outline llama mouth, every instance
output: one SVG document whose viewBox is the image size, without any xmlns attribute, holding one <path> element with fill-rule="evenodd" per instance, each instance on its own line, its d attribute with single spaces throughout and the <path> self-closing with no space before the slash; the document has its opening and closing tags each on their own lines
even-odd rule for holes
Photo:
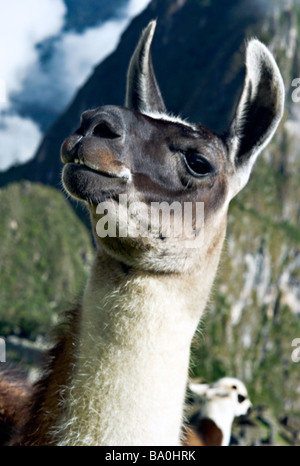
<svg viewBox="0 0 300 466">
<path fill-rule="evenodd" d="M 123 193 L 126 189 L 129 178 L 124 170 L 123 174 L 117 174 L 99 170 L 98 168 L 90 167 L 85 163 L 74 161 L 65 164 L 63 169 L 62 178 L 63 185 L 67 192 L 73 197 L 96 205 L 100 202 L 113 195 Z"/>
<path fill-rule="evenodd" d="M 76 158 L 75 158 L 73 162 L 69 162 L 69 164 L 80 165 L 81 167 L 105 177 L 112 178 L 118 178 L 123 180 L 130 181 L 131 179 L 131 174 L 130 170 L 126 167 L 122 167 L 120 171 L 118 173 L 114 172 L 110 172 L 102 170 L 99 167 L 87 160 L 83 161 L 82 159 Z"/>
</svg>

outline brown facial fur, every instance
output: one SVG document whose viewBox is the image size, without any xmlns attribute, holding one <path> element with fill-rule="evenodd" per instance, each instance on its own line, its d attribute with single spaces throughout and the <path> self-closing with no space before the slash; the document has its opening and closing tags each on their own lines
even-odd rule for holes
<svg viewBox="0 0 300 466">
<path fill-rule="evenodd" d="M 182 123 L 153 118 L 136 111 L 121 107 L 104 106 L 84 113 L 80 128 L 62 144 L 61 157 L 64 164 L 63 181 L 66 188 L 72 195 L 87 202 L 93 217 L 94 231 L 99 217 L 96 213 L 96 205 L 102 201 L 114 202 L 117 209 L 119 194 L 126 194 L 131 201 L 147 204 L 149 211 L 153 203 L 179 204 L 183 213 L 185 203 L 191 203 L 193 222 L 190 231 L 195 227 L 196 203 L 204 202 L 204 219 L 207 223 L 224 204 L 228 193 L 227 178 L 230 167 L 225 146 L 220 138 L 201 125 L 194 127 Z M 178 255 L 182 254 L 182 262 L 192 268 L 192 261 L 186 258 L 190 252 L 180 248 L 180 240 L 177 247 L 170 241 L 164 242 L 164 235 L 158 228 L 158 235 L 149 241 L 142 238 L 107 238 L 99 240 L 107 249 L 126 264 L 133 265 L 138 261 L 142 263 L 140 254 L 151 249 L 152 258 L 172 255 L 176 249 Z M 190 153 L 198 155 L 207 165 L 208 172 L 198 176 L 192 173 L 186 157 Z M 171 220 L 175 223 L 182 220 L 175 217 Z M 148 230 L 156 231 L 156 227 L 152 228 L 149 223 Z M 188 231 L 184 240 L 191 237 Z M 127 178 L 121 175 L 125 172 L 129 174 Z M 77 159 L 83 164 L 74 163 Z M 214 230 L 219 230 L 216 223 Z M 155 268 L 159 267 L 156 261 Z M 97 243 L 99 238 L 95 235 Z"/>
<path fill-rule="evenodd" d="M 108 183 L 101 175 L 109 175 L 115 181 L 115 185 L 110 184 L 110 195 L 113 196 L 121 192 L 128 193 L 134 192 L 139 201 L 148 203 L 163 200 L 170 203 L 177 200 L 181 202 L 204 202 L 206 207 L 206 216 L 211 215 L 223 202 L 227 192 L 226 173 L 227 154 L 225 147 L 220 139 L 204 127 L 199 126 L 195 129 L 182 124 L 151 118 L 143 114 L 120 107 L 105 106 L 88 112 L 89 118 L 83 118 L 84 122 L 76 133 L 63 143 L 61 152 L 63 161 L 68 171 L 68 164 L 74 162 L 75 158 L 83 161 L 89 166 L 93 165 L 99 174 L 97 185 L 92 178 L 94 174 L 89 173 L 91 178 L 89 195 L 77 179 L 72 181 L 68 176 L 64 176 L 64 181 L 68 190 L 75 191 L 77 182 L 78 197 L 96 204 L 102 200 Z M 196 177 L 190 174 L 184 162 L 182 152 L 192 150 L 204 156 L 211 164 L 213 168 L 213 173 L 206 177 Z M 124 180 L 115 180 L 113 176 L 118 176 L 122 167 L 130 168 L 133 178 L 131 183 L 124 184 Z M 103 126 L 107 125 L 117 136 L 109 138 L 95 132 L 95 128 L 99 127 L 100 121 Z"/>
</svg>

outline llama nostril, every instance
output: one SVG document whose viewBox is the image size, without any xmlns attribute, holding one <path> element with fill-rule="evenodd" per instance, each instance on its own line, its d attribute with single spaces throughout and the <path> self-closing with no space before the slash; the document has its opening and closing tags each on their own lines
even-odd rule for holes
<svg viewBox="0 0 300 466">
<path fill-rule="evenodd" d="M 75 134 L 68 138 L 64 141 L 61 147 L 61 159 L 63 163 L 69 163 L 74 161 L 78 152 L 78 145 L 81 140 L 83 136 Z"/>
<path fill-rule="evenodd" d="M 120 137 L 121 136 L 118 131 L 117 131 L 105 122 L 100 122 L 102 123 L 97 124 L 93 130 L 93 135 L 99 137 L 107 139 L 115 139 Z"/>
</svg>

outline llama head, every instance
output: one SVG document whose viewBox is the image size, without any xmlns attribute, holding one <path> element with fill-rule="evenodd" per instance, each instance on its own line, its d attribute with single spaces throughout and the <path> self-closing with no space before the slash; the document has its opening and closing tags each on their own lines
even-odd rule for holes
<svg viewBox="0 0 300 466">
<path fill-rule="evenodd" d="M 216 391 L 216 393 L 222 392 L 231 399 L 233 413 L 234 417 L 245 415 L 249 412 L 252 407 L 252 404 L 249 398 L 248 392 L 246 387 L 244 383 L 240 380 L 236 378 L 229 377 L 225 377 L 220 379 L 212 385 L 211 389 Z"/>
<path fill-rule="evenodd" d="M 153 69 L 150 50 L 156 24 L 153 20 L 144 31 L 131 60 L 128 71 L 125 107 L 105 106 L 84 112 L 79 129 L 62 144 L 61 157 L 64 164 L 63 175 L 63 184 L 68 193 L 87 204 L 91 213 L 93 227 L 98 244 L 110 254 L 128 265 L 154 271 L 182 271 L 206 264 L 215 251 L 221 249 L 226 227 L 226 215 L 229 202 L 247 182 L 253 165 L 258 155 L 274 134 L 283 113 L 284 95 L 282 79 L 274 59 L 266 47 L 256 40 L 250 41 L 247 48 L 245 83 L 235 116 L 226 136 L 221 138 L 202 125 L 191 124 L 167 114 Z"/>
<path fill-rule="evenodd" d="M 205 410 L 211 413 L 219 413 L 218 418 L 224 417 L 231 421 L 236 417 L 246 415 L 251 410 L 252 406 L 245 384 L 239 379 L 231 377 L 224 377 L 211 384 L 204 384 L 190 383 L 189 388 L 192 392 L 201 397 L 205 403 Z"/>
</svg>

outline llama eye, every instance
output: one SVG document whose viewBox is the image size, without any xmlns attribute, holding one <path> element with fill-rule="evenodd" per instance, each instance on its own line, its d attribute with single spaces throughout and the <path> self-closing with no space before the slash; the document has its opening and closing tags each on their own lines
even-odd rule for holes
<svg viewBox="0 0 300 466">
<path fill-rule="evenodd" d="M 244 401 L 245 401 L 246 397 L 242 395 L 239 394 L 238 397 L 238 402 L 241 403 Z"/>
<path fill-rule="evenodd" d="M 214 172 L 214 170 L 212 166 L 208 160 L 203 156 L 197 152 L 192 150 L 189 150 L 181 154 L 183 154 L 185 161 L 185 162 L 191 174 L 196 177 L 203 177 L 208 175 Z"/>
</svg>

